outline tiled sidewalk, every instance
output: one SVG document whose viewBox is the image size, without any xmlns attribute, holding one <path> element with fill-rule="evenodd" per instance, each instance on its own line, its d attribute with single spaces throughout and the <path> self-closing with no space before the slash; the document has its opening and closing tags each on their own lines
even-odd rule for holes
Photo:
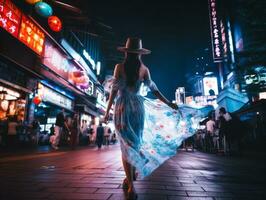
<svg viewBox="0 0 266 200">
<path fill-rule="evenodd" d="M 125 176 L 121 166 L 119 146 L 110 146 L 99 151 L 96 149 L 82 149 L 74 151 L 62 151 L 40 154 L 32 154 L 0 158 L 0 200 L 22 199 L 33 200 L 39 199 L 60 200 L 83 200 L 88 199 L 119 200 L 125 199 L 125 195 L 121 187 L 121 183 Z M 266 199 L 266 183 L 265 176 L 266 168 L 262 159 L 248 159 L 232 157 L 225 157 L 197 152 L 188 152 L 180 151 L 175 157 L 169 160 L 157 170 L 149 177 L 144 180 L 137 180 L 135 183 L 136 189 L 139 195 L 139 200 L 168 200 L 203 199 L 207 200 L 248 199 Z"/>
</svg>

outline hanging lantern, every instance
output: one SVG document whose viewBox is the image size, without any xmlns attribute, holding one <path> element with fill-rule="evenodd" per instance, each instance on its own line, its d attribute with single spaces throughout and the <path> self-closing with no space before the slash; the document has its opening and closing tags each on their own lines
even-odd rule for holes
<svg viewBox="0 0 266 200">
<path fill-rule="evenodd" d="M 74 71 L 73 74 L 74 77 L 78 78 L 85 75 L 84 74 L 82 71 Z"/>
<path fill-rule="evenodd" d="M 53 11 L 51 7 L 51 6 L 44 2 L 39 2 L 35 4 L 35 10 L 40 16 L 48 18 L 46 17 L 48 17 L 52 15 Z"/>
<path fill-rule="evenodd" d="M 36 105 L 39 105 L 40 104 L 42 100 L 39 96 L 35 96 L 33 99 L 33 103 Z"/>
<path fill-rule="evenodd" d="M 62 27 L 62 23 L 60 19 L 56 16 L 50 16 L 48 19 L 48 24 L 51 30 L 55 32 L 57 32 L 61 31 Z"/>
<path fill-rule="evenodd" d="M 32 5 L 41 1 L 43 0 L 25 0 L 27 3 L 32 4 Z"/>
</svg>

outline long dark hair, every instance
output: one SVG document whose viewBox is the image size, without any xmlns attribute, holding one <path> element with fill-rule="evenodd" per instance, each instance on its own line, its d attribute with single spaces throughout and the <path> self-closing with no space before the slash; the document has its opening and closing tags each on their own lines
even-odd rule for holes
<svg viewBox="0 0 266 200">
<path fill-rule="evenodd" d="M 139 70 L 141 66 L 142 62 L 140 58 L 139 54 L 133 53 L 128 53 L 127 51 L 126 56 L 126 57 L 124 61 L 124 66 L 126 78 L 126 82 L 127 86 L 134 86 L 134 85 L 137 80 L 139 76 Z"/>
</svg>

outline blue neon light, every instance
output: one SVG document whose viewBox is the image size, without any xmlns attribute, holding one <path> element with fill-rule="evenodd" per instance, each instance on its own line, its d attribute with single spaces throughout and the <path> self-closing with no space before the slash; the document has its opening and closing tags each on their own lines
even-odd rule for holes
<svg viewBox="0 0 266 200">
<path fill-rule="evenodd" d="M 63 90 L 59 87 L 53 84 L 52 84 L 49 82 L 45 80 L 41 80 L 40 82 L 45 85 L 49 87 L 59 93 L 73 100 L 76 98 L 71 94 L 70 93 Z"/>
</svg>

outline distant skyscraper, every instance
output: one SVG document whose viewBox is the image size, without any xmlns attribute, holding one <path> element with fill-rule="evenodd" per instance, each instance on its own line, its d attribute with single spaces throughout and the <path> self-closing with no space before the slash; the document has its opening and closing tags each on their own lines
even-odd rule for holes
<svg viewBox="0 0 266 200">
<path fill-rule="evenodd" d="M 183 87 L 178 87 L 176 90 L 175 94 L 176 102 L 178 105 L 186 103 L 185 102 L 185 88 Z"/>
</svg>

